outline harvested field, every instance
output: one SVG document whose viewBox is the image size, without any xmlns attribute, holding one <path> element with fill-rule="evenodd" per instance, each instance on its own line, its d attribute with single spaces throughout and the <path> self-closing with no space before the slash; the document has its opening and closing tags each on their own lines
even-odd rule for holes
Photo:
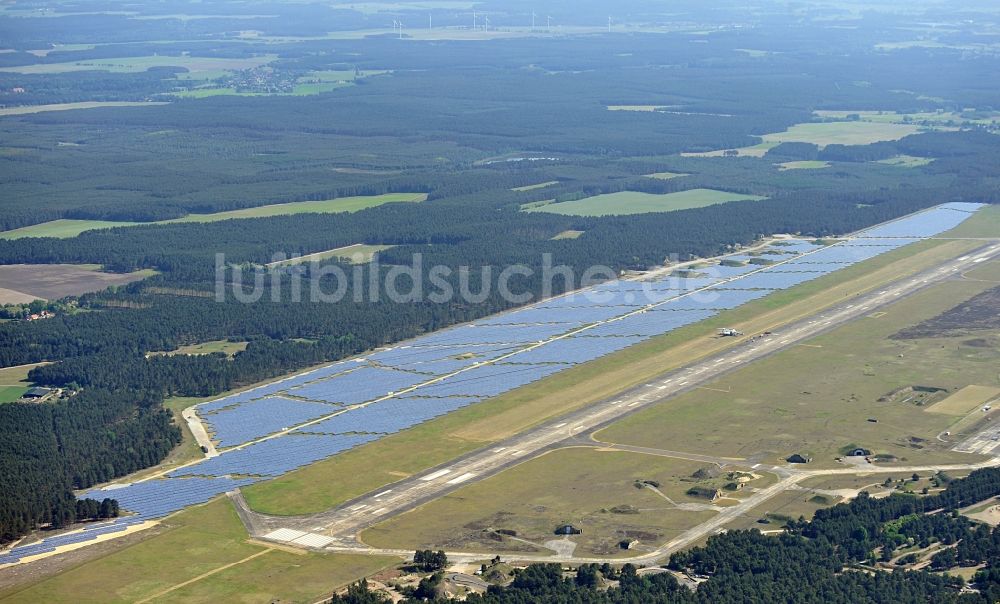
<svg viewBox="0 0 1000 604">
<path fill-rule="evenodd" d="M 902 330 L 890 337 L 896 340 L 903 340 L 925 338 L 941 338 L 961 336 L 974 331 L 1000 329 L 1000 286 L 982 293 L 920 324 Z"/>
<path fill-rule="evenodd" d="M 112 286 L 121 285 L 140 280 L 151 275 L 152 271 L 139 271 L 127 274 L 99 272 L 96 266 L 88 265 L 49 264 L 43 265 L 21 265 L 0 265 L 0 303 L 21 303 L 35 299 L 55 300 L 65 297 L 100 291 Z"/>
</svg>

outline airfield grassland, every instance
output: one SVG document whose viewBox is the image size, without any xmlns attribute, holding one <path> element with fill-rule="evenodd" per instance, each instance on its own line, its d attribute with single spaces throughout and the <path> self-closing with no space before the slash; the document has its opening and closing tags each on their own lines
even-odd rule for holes
<svg viewBox="0 0 1000 604">
<path fill-rule="evenodd" d="M 754 528 L 763 532 L 772 531 L 781 531 L 783 524 L 789 520 L 796 520 L 800 517 L 811 518 L 817 510 L 831 506 L 842 501 L 837 497 L 825 496 L 802 490 L 785 490 L 750 510 L 735 520 L 725 525 L 726 530 L 742 530 Z M 693 546 L 704 545 L 704 539 L 699 543 L 694 543 Z M 768 523 L 760 523 L 760 519 L 766 519 Z"/>
<path fill-rule="evenodd" d="M 635 480 L 655 480 L 665 495 L 676 503 L 710 503 L 708 499 L 695 499 L 684 494 L 692 486 L 708 483 L 690 477 L 706 464 L 625 452 L 600 451 L 589 448 L 571 448 L 548 453 L 481 482 L 470 485 L 363 532 L 360 539 L 375 547 L 404 548 L 439 548 L 458 550 L 539 551 L 523 541 L 544 547 L 545 542 L 560 538 L 553 534 L 557 526 L 568 523 L 583 530 L 582 534 L 571 538 L 578 545 L 575 554 L 601 556 L 634 555 L 617 547 L 622 539 L 638 539 L 645 545 L 659 544 L 712 517 L 716 512 L 710 509 L 691 511 L 680 510 L 649 488 L 636 488 Z M 496 537 L 494 530 L 514 530 L 518 539 Z"/>
<path fill-rule="evenodd" d="M 612 396 L 670 370 L 735 345 L 735 341 L 714 337 L 718 327 L 733 327 L 752 335 L 813 314 L 825 307 L 935 265 L 980 246 L 980 241 L 925 241 L 910 246 L 806 284 L 771 295 L 705 321 L 656 338 L 459 411 L 269 481 L 242 489 L 251 508 L 267 514 L 292 515 L 318 512 L 454 458 L 462 454 L 511 435 L 559 415 Z"/>
<path fill-rule="evenodd" d="M 228 499 L 222 498 L 177 514 L 149 531 L 145 539 L 108 555 L 86 561 L 57 575 L 0 590 L 0 601 L 7 603 L 70 602 L 211 602 L 230 601 L 267 603 L 277 601 L 312 602 L 330 593 L 334 588 L 378 571 L 398 561 L 394 558 L 306 553 L 296 554 L 248 542 L 245 530 Z"/>
<path fill-rule="evenodd" d="M 927 412 L 964 416 L 976 410 L 980 405 L 995 400 L 1000 394 L 1000 387 L 970 385 L 954 393 L 946 399 L 936 403 L 926 409 Z"/>
<path fill-rule="evenodd" d="M 651 212 L 664 212 L 697 208 L 736 201 L 764 199 L 761 197 L 708 189 L 693 189 L 669 194 L 654 194 L 631 191 L 625 191 L 594 196 L 572 201 L 534 205 L 524 210 L 531 212 L 542 212 L 578 216 L 628 215 Z"/>
<path fill-rule="evenodd" d="M 884 311 L 840 327 L 800 345 L 717 379 L 704 387 L 636 413 L 595 434 L 597 440 L 660 448 L 667 443 L 675 450 L 724 456 L 749 457 L 775 463 L 796 452 L 814 457 L 811 467 L 836 467 L 835 459 L 848 447 L 862 447 L 878 454 L 892 455 L 909 464 L 975 461 L 980 457 L 950 452 L 951 443 L 938 442 L 937 435 L 952 426 L 957 418 L 928 412 L 904 399 L 878 400 L 888 393 L 909 386 L 932 386 L 954 392 L 971 384 L 998 385 L 996 367 L 1000 354 L 996 349 L 971 347 L 965 342 L 969 336 L 902 340 L 889 338 L 898 331 L 932 317 L 989 288 L 989 283 L 957 280 L 929 288 L 887 307 Z"/>
<path fill-rule="evenodd" d="M 799 483 L 802 488 L 816 490 L 865 490 L 874 493 L 888 489 L 895 489 L 900 481 L 904 481 L 905 490 L 918 491 L 925 487 L 932 491 L 939 487 L 934 487 L 930 480 L 934 473 L 930 472 L 918 473 L 919 478 L 916 482 L 912 480 L 913 471 L 906 473 L 877 473 L 846 475 L 831 475 L 808 478 Z M 968 476 L 969 471 L 948 471 L 947 475 L 951 480 Z M 892 485 L 888 487 L 882 486 L 887 479 L 892 481 Z"/>
<path fill-rule="evenodd" d="M 63 238 L 74 237 L 87 230 L 148 224 L 166 224 L 192 222 L 211 222 L 241 218 L 257 218 L 308 213 L 329 213 L 354 212 L 388 203 L 405 202 L 421 202 L 427 199 L 426 194 L 416 193 L 393 193 L 374 196 L 347 197 L 318 201 L 309 201 L 277 204 L 206 214 L 190 214 L 181 218 L 147 223 L 98 221 L 94 220 L 72 220 L 62 219 L 3 232 L 0 232 L 0 239 L 17 239 L 27 237 L 56 237 Z"/>
</svg>

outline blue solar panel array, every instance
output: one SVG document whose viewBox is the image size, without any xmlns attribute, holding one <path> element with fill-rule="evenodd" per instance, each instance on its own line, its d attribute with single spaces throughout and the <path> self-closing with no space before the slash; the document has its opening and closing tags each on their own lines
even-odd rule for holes
<svg viewBox="0 0 1000 604">
<path fill-rule="evenodd" d="M 911 216 L 866 230 L 858 234 L 859 237 L 895 237 L 918 238 L 930 237 L 955 227 L 968 218 L 970 214 L 978 204 L 946 204 Z"/>
<path fill-rule="evenodd" d="M 107 498 L 116 499 L 122 508 L 134 513 L 136 518 L 144 520 L 158 518 L 188 506 L 203 503 L 218 495 L 255 482 L 254 478 L 244 478 L 212 477 L 208 478 L 197 477 L 193 478 L 173 478 L 157 479 L 136 483 L 123 487 L 94 490 L 84 493 L 82 497 L 100 500 Z"/>
<path fill-rule="evenodd" d="M 311 400 L 350 405 L 366 402 L 385 396 L 390 392 L 401 390 L 426 381 L 428 376 L 421 374 L 367 366 L 363 366 L 350 372 L 340 374 L 332 378 L 313 382 L 289 390 L 289 394 Z"/>
<path fill-rule="evenodd" d="M 251 444 L 241 449 L 233 450 L 182 469 L 169 473 L 170 477 L 199 476 L 277 476 L 326 458 L 374 439 L 373 435 L 330 436 L 326 435 L 292 434 Z"/>
<path fill-rule="evenodd" d="M 337 407 L 327 404 L 294 400 L 282 397 L 270 397 L 260 399 L 202 416 L 211 429 L 219 443 L 222 447 L 235 446 L 336 412 Z"/>
<path fill-rule="evenodd" d="M 328 434 L 373 433 L 389 434 L 397 432 L 457 409 L 483 400 L 477 397 L 425 398 L 410 397 L 389 399 L 347 411 L 324 421 L 301 429 L 302 432 Z"/>
<path fill-rule="evenodd" d="M 545 345 L 514 356 L 511 360 L 520 363 L 548 363 L 559 362 L 575 364 L 584 363 L 623 349 L 644 339 L 636 336 L 615 338 L 588 337 L 574 336 L 555 341 Z"/>
<path fill-rule="evenodd" d="M 445 397 L 466 395 L 488 398 L 541 379 L 559 371 L 565 367 L 552 365 L 511 365 L 493 364 L 475 368 L 443 381 L 424 386 L 415 391 L 415 395 L 430 397 Z"/>
<path fill-rule="evenodd" d="M 0 554 L 0 565 L 16 563 L 25 558 L 54 551 L 59 547 L 67 545 L 82 543 L 93 540 L 101 536 L 124 531 L 130 526 L 141 522 L 141 519 L 126 517 L 112 521 L 96 523 L 86 526 L 81 530 L 52 537 L 49 537 L 37 542 L 12 548 L 11 550 Z"/>
</svg>

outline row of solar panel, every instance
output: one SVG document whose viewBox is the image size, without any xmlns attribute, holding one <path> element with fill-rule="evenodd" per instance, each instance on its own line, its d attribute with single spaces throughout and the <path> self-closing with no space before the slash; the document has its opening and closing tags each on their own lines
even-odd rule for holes
<svg viewBox="0 0 1000 604">
<path fill-rule="evenodd" d="M 44 539 L 38 542 L 13 548 L 9 551 L 0 554 L 0 565 L 16 563 L 25 558 L 54 551 L 59 547 L 67 545 L 82 543 L 96 539 L 101 536 L 124 531 L 130 526 L 139 523 L 140 519 L 125 517 L 114 521 L 97 523 L 87 526 L 80 530 Z"/>
<path fill-rule="evenodd" d="M 194 465 L 171 472 L 169 477 L 200 476 L 277 476 L 326 458 L 374 439 L 375 435 L 355 435 L 339 436 L 291 434 L 253 443 L 245 447 L 228 451 L 218 456 L 206 459 Z"/>
<path fill-rule="evenodd" d="M 902 237 L 921 238 L 933 236 L 956 227 L 969 217 L 969 212 L 975 211 L 977 204 L 965 204 L 961 205 L 945 204 L 915 215 L 866 230 L 858 234 L 859 237 Z"/>
</svg>

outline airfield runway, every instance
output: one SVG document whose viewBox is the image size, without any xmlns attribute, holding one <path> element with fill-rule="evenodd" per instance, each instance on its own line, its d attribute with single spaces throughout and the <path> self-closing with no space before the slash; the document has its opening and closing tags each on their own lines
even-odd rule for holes
<svg viewBox="0 0 1000 604">
<path fill-rule="evenodd" d="M 315 515 L 295 517 L 272 517 L 249 511 L 241 497 L 234 497 L 241 517 L 254 537 L 319 549 L 380 553 L 406 553 L 393 550 L 375 550 L 357 540 L 362 530 L 445 495 L 465 485 L 485 479 L 551 449 L 579 442 L 578 438 L 648 406 L 693 389 L 750 363 L 794 346 L 812 337 L 869 314 L 933 284 L 958 276 L 963 271 L 1000 256 L 1000 243 L 993 243 L 968 254 L 874 292 L 857 297 L 762 337 L 748 337 L 734 348 L 664 375 L 659 379 L 632 389 L 614 398 L 584 408 L 492 445 L 345 503 L 335 508 Z M 745 510 L 744 504 L 729 509 L 641 558 L 652 560 L 669 554 L 720 528 Z M 857 473 L 855 469 L 802 472 L 770 467 L 781 476 L 780 482 L 754 494 L 745 505 L 757 505 L 808 476 L 818 473 Z M 995 464 L 997 459 L 966 466 L 940 466 L 947 469 L 971 468 Z M 699 460 L 723 464 L 737 460 L 697 456 Z M 885 470 L 898 473 L 902 469 L 867 467 L 866 472 Z M 678 457 L 691 456 L 677 452 Z"/>
</svg>

